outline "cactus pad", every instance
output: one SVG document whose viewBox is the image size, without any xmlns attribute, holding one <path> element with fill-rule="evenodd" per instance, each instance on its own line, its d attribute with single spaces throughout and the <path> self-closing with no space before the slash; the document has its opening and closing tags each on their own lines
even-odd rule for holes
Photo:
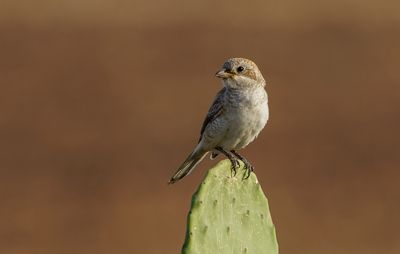
<svg viewBox="0 0 400 254">
<path fill-rule="evenodd" d="M 197 191 L 193 196 L 191 208 L 188 217 L 186 237 L 182 252 L 184 254 L 278 254 L 278 246 L 274 227 L 269 210 L 268 202 L 254 173 L 246 180 L 242 179 L 244 175 L 243 163 L 241 163 L 235 177 L 231 176 L 230 164 L 229 160 L 224 160 L 217 164 L 214 168 L 210 169 Z"/>
</svg>

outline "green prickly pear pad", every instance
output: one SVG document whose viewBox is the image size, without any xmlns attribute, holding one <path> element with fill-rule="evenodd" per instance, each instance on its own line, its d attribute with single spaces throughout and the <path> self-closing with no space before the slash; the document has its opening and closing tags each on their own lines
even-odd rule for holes
<svg viewBox="0 0 400 254">
<path fill-rule="evenodd" d="M 274 227 L 269 210 L 268 202 L 254 173 L 252 173 L 248 179 L 243 179 L 245 172 L 242 162 L 235 177 L 231 175 L 231 164 L 229 160 L 224 160 L 208 171 L 207 175 L 192 198 L 191 208 L 188 217 L 186 237 L 182 252 L 184 254 L 278 254 L 278 246 Z"/>
</svg>

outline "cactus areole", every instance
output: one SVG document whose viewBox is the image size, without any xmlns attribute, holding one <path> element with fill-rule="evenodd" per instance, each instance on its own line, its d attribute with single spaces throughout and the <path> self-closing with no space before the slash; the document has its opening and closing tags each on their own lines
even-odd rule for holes
<svg viewBox="0 0 400 254">
<path fill-rule="evenodd" d="M 229 160 L 224 160 L 208 171 L 207 175 L 192 198 L 191 208 L 188 216 L 186 238 L 182 250 L 183 254 L 259 254 L 278 254 L 278 245 L 274 227 L 269 210 L 268 202 L 254 173 L 247 179 L 243 180 L 245 171 L 242 163 L 235 176 L 231 175 L 230 164 Z"/>
</svg>

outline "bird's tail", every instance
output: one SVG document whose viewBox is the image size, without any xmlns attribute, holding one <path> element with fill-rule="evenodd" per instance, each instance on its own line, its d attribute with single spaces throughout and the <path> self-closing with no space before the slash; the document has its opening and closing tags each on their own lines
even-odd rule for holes
<svg viewBox="0 0 400 254">
<path fill-rule="evenodd" d="M 205 151 L 200 151 L 196 148 L 188 157 L 182 164 L 178 169 L 177 171 L 172 177 L 169 182 L 169 184 L 173 184 L 187 175 L 191 173 L 195 166 L 206 156 L 207 152 Z"/>
</svg>

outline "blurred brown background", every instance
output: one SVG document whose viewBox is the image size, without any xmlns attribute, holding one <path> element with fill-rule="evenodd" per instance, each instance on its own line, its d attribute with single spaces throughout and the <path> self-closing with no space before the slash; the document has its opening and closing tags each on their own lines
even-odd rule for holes
<svg viewBox="0 0 400 254">
<path fill-rule="evenodd" d="M 206 171 L 215 161 L 205 160 L 192 175 L 175 185 L 166 186 L 168 179 L 195 145 L 203 118 L 215 94 L 221 86 L 214 74 L 227 57 L 238 56 L 254 59 L 267 78 L 271 112 L 269 124 L 257 141 L 243 151 L 256 167 L 258 176 L 269 199 L 282 253 L 322 254 L 356 253 L 400 253 L 399 129 L 400 121 L 400 5 L 398 1 L 256 1 L 252 2 L 236 1 L 165 1 L 161 2 L 116 0 L 21 1 L 1 0 L 0 8 L 0 254 L 49 253 L 179 253 L 184 238 L 186 219 L 191 197 Z"/>
</svg>

